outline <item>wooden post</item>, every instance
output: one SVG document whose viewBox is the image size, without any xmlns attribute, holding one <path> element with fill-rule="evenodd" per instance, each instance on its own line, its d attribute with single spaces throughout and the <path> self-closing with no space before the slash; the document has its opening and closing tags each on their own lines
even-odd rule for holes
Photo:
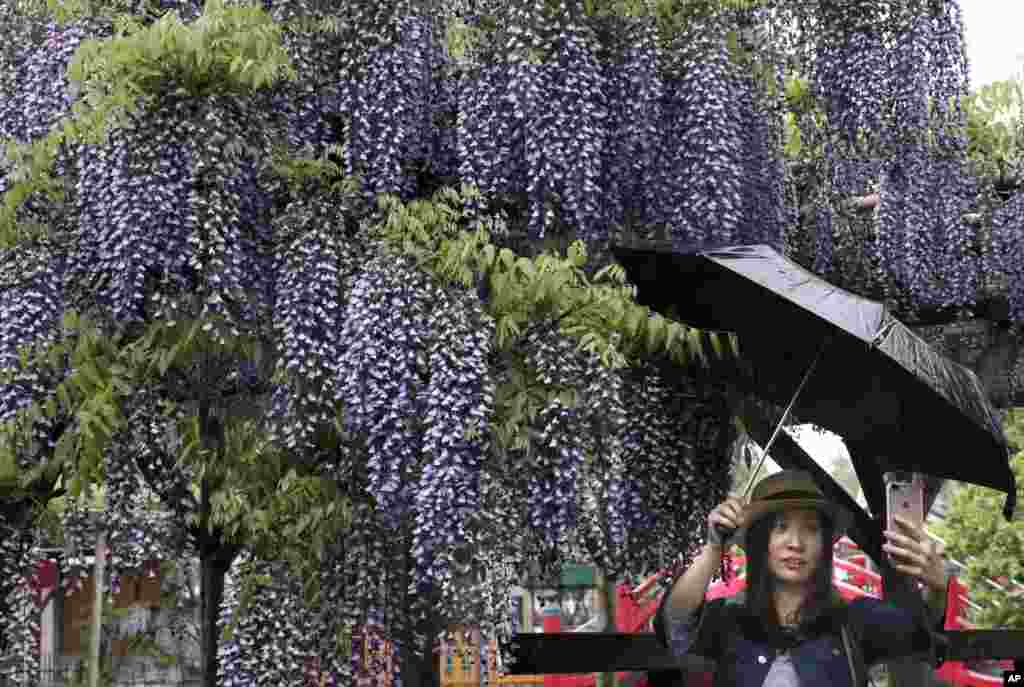
<svg viewBox="0 0 1024 687">
<path fill-rule="evenodd" d="M 520 607 L 520 624 L 521 630 L 514 630 L 514 632 L 520 631 L 526 633 L 533 633 L 533 619 L 534 599 L 532 591 L 528 589 L 523 589 L 521 606 Z"/>
<path fill-rule="evenodd" d="M 616 590 L 614 584 L 608 580 L 603 571 L 598 571 L 597 580 L 597 588 L 599 599 L 605 613 L 605 622 L 602 631 L 606 633 L 617 633 L 616 620 Z M 616 687 L 616 675 L 614 671 L 597 674 L 594 687 Z"/>
<path fill-rule="evenodd" d="M 560 588 L 554 591 L 554 593 L 549 604 L 544 607 L 543 614 L 543 629 L 544 633 L 561 633 L 561 619 Z M 543 680 L 544 687 L 562 687 L 563 680 L 561 675 L 545 674 Z"/>
<path fill-rule="evenodd" d="M 105 561 L 106 553 L 106 533 L 101 527 L 98 534 L 96 546 L 94 571 L 95 593 L 93 604 L 90 653 L 91 661 L 89 669 L 89 687 L 99 687 L 100 653 L 104 588 Z"/>
</svg>

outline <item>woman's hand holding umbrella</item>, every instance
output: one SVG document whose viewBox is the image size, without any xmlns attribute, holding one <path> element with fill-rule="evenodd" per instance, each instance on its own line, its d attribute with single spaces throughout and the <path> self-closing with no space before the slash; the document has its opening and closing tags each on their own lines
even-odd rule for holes
<svg viewBox="0 0 1024 687">
<path fill-rule="evenodd" d="M 726 499 L 712 510 L 708 516 L 708 529 L 707 542 L 715 546 L 723 547 L 728 540 L 742 524 L 743 511 L 744 507 L 743 501 L 735 495 L 728 495 Z"/>
</svg>

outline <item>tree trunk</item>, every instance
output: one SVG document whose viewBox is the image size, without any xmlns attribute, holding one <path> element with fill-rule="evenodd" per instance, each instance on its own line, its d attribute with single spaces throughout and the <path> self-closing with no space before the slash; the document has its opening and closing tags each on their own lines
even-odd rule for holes
<svg viewBox="0 0 1024 687">
<path fill-rule="evenodd" d="M 208 475 L 201 479 L 199 525 L 193 532 L 199 545 L 200 561 L 200 604 L 201 608 L 200 623 L 200 651 L 202 670 L 202 687 L 216 687 L 218 680 L 219 615 L 223 599 L 226 574 L 241 548 L 236 544 L 225 541 L 224 533 L 218 528 L 211 528 L 209 524 L 212 508 L 210 499 L 212 488 Z"/>
<path fill-rule="evenodd" d="M 400 667 L 402 682 L 405 687 L 437 687 L 437 681 L 434 674 L 433 656 L 432 649 L 427 651 L 424 657 L 416 656 L 414 651 L 404 647 L 399 652 Z"/>
<path fill-rule="evenodd" d="M 435 670 L 433 648 L 434 640 L 439 633 L 441 628 L 436 621 L 427 621 L 425 631 L 426 637 L 425 646 L 419 647 L 422 655 L 417 655 L 410 638 L 397 644 L 397 655 L 403 687 L 439 687 L 439 682 Z"/>
<path fill-rule="evenodd" d="M 218 628 L 219 614 L 224 592 L 225 577 L 233 556 L 225 560 L 224 547 L 205 547 L 200 561 L 201 571 L 201 637 L 202 687 L 217 687 L 219 633 Z"/>
<path fill-rule="evenodd" d="M 200 496 L 198 525 L 193 531 L 200 555 L 200 627 L 200 651 L 202 672 L 201 687 L 216 687 L 218 680 L 219 615 L 223 599 L 226 574 L 241 548 L 237 544 L 227 541 L 222 530 L 211 526 L 212 505 L 211 500 L 212 492 L 221 485 L 213 483 L 208 472 L 204 472 L 200 482 Z M 219 422 L 212 412 L 208 402 L 200 402 L 199 413 L 200 436 L 203 447 L 212 450 L 217 459 L 222 458 L 223 430 Z"/>
</svg>

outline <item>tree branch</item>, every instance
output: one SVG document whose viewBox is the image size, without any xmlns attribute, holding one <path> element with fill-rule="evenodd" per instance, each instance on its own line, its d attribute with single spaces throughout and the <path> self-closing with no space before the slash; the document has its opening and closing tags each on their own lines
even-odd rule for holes
<svg viewBox="0 0 1024 687">
<path fill-rule="evenodd" d="M 863 211 L 876 210 L 880 205 L 880 194 L 874 193 L 866 195 L 853 197 L 849 202 L 849 206 L 856 211 Z M 979 213 L 966 213 L 961 217 L 962 221 L 971 226 L 980 226 L 982 223 L 982 215 Z"/>
<path fill-rule="evenodd" d="M 880 194 L 876 193 L 855 197 L 851 199 L 850 204 L 853 209 L 860 211 L 877 209 L 880 204 Z"/>
</svg>

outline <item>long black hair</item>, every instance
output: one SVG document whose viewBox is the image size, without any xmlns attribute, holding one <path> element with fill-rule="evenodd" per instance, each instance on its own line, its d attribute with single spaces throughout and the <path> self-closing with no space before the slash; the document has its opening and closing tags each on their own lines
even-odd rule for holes
<svg viewBox="0 0 1024 687">
<path fill-rule="evenodd" d="M 761 518 L 750 527 L 746 536 L 747 585 L 745 602 L 746 614 L 757 622 L 769 636 L 781 637 L 793 634 L 780 625 L 773 592 L 774 580 L 768 562 L 768 547 L 771 532 L 781 514 L 773 513 Z M 809 635 L 831 626 L 844 604 L 833 585 L 833 546 L 835 527 L 830 517 L 817 510 L 823 545 L 812 580 L 812 592 L 797 611 L 798 635 Z"/>
</svg>

